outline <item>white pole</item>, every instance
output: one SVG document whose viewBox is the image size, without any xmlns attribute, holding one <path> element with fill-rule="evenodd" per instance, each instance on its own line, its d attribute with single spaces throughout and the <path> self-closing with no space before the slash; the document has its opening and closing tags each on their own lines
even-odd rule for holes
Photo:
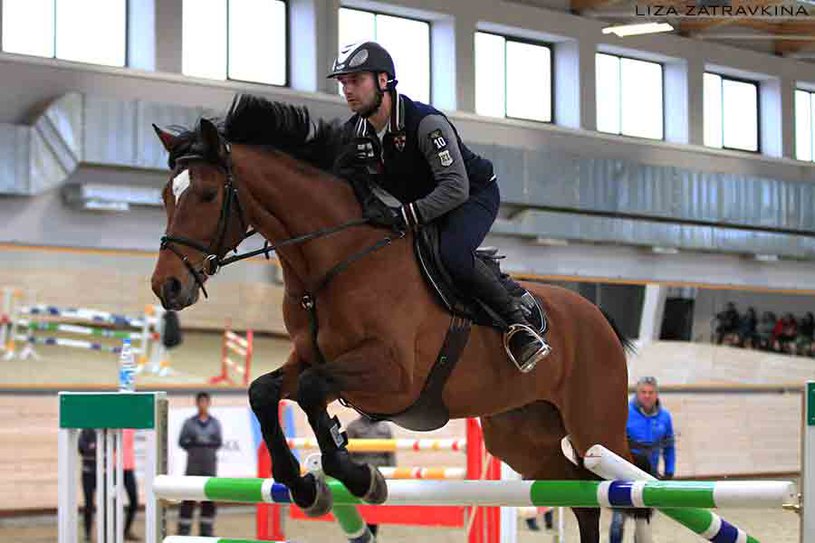
<svg viewBox="0 0 815 543">
<path fill-rule="evenodd" d="M 147 435 L 147 454 L 145 470 L 145 543 L 161 543 L 166 534 L 166 522 L 164 506 L 154 495 L 153 486 L 156 476 L 167 473 L 167 401 L 166 396 L 157 394 L 156 399 L 154 429 Z"/>
<path fill-rule="evenodd" d="M 557 521 L 558 525 L 557 532 L 557 539 L 558 543 L 565 543 L 565 508 L 561 507 L 557 507 Z"/>
<path fill-rule="evenodd" d="M 114 464 L 114 442 L 112 430 L 106 430 L 105 435 L 105 445 L 106 453 L 105 464 L 106 478 L 105 482 L 106 492 L 106 506 L 104 511 L 106 528 L 106 543 L 114 543 L 115 529 L 114 523 L 115 519 L 114 510 L 115 501 Z"/>
<path fill-rule="evenodd" d="M 116 463 L 116 490 L 115 495 L 116 501 L 115 505 L 116 523 L 116 543 L 124 543 L 124 471 L 123 467 L 124 463 L 123 429 L 115 429 L 115 445 L 116 453 L 115 457 Z"/>
<path fill-rule="evenodd" d="M 803 414 L 801 463 L 801 485 L 802 497 L 801 502 L 800 539 L 801 543 L 815 543 L 815 458 L 812 457 L 815 453 L 815 381 L 808 381 L 804 390 L 802 415 Z"/>
<path fill-rule="evenodd" d="M 516 543 L 517 539 L 517 518 L 518 516 L 516 507 L 500 507 L 500 539 L 501 543 Z M 500 468 L 501 480 L 520 480 L 521 476 L 506 464 L 502 462 Z"/>
<path fill-rule="evenodd" d="M 58 543 L 76 543 L 78 527 L 77 502 L 77 490 L 76 481 L 78 464 L 77 459 L 78 431 L 74 429 L 60 429 L 58 435 Z"/>
<path fill-rule="evenodd" d="M 97 542 L 105 542 L 105 513 L 106 509 L 105 456 L 106 434 L 105 430 L 96 429 L 96 476 L 95 487 L 96 491 L 95 508 L 95 514 L 97 529 Z"/>
</svg>

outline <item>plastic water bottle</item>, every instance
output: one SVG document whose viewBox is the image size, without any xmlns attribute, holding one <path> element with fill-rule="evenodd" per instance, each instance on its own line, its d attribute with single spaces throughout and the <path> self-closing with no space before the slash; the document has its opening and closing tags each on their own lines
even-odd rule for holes
<svg viewBox="0 0 815 543">
<path fill-rule="evenodd" d="M 124 339 L 122 345 L 119 361 L 119 392 L 135 392 L 135 381 L 136 365 L 130 339 Z"/>
</svg>

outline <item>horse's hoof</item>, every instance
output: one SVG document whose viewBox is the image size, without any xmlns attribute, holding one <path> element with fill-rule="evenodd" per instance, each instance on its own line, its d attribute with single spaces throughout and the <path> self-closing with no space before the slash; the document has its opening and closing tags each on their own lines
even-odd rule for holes
<svg viewBox="0 0 815 543">
<path fill-rule="evenodd" d="M 306 507 L 301 508 L 306 516 L 311 518 L 324 516 L 330 512 L 333 506 L 333 496 L 323 476 L 311 474 L 315 483 L 315 497 L 313 503 Z"/>
<path fill-rule="evenodd" d="M 385 479 L 378 469 L 372 466 L 368 465 L 371 475 L 371 482 L 368 490 L 361 499 L 367 503 L 377 505 L 383 504 L 387 500 L 388 494 L 388 490 L 387 483 Z"/>
</svg>

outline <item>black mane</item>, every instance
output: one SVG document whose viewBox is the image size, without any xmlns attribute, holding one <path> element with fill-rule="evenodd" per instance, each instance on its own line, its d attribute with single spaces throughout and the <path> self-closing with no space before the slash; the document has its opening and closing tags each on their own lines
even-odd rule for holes
<svg viewBox="0 0 815 543">
<path fill-rule="evenodd" d="M 328 123 L 322 119 L 312 122 L 308 108 L 269 100 L 254 95 L 242 94 L 235 97 L 223 123 L 222 130 L 225 138 L 230 142 L 254 145 L 268 145 L 319 168 L 330 171 L 343 140 L 343 129 L 339 121 Z"/>
<path fill-rule="evenodd" d="M 331 123 L 322 120 L 312 121 L 308 108 L 269 100 L 258 96 L 246 94 L 240 94 L 235 96 L 224 119 L 210 119 L 217 127 L 226 140 L 232 143 L 270 146 L 328 172 L 332 167 L 343 141 L 343 126 L 338 120 Z M 177 157 L 187 154 L 201 153 L 200 122 L 193 130 L 176 128 L 177 143 L 170 154 L 170 167 L 172 168 Z"/>
</svg>

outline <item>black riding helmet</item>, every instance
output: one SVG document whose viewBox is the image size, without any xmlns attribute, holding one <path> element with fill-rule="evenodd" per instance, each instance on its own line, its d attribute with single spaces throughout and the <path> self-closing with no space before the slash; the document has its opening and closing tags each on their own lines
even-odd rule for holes
<svg viewBox="0 0 815 543">
<path fill-rule="evenodd" d="M 326 78 L 334 78 L 341 75 L 362 72 L 371 72 L 375 74 L 382 72 L 388 74 L 388 90 L 392 90 L 397 84 L 393 59 L 386 49 L 377 43 L 372 41 L 343 46 L 330 71 Z"/>
</svg>

